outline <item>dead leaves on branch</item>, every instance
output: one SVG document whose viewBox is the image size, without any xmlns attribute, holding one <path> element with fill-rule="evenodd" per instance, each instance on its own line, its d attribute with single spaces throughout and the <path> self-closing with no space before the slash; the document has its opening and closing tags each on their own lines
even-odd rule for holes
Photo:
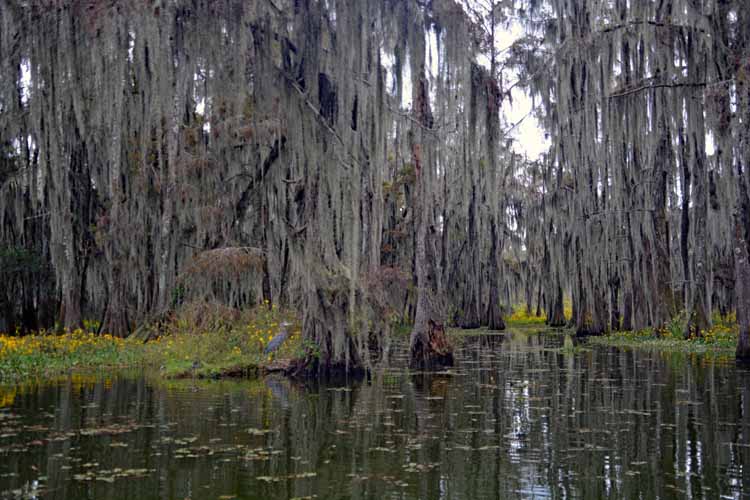
<svg viewBox="0 0 750 500">
<path fill-rule="evenodd" d="M 265 252 L 261 249 L 254 247 L 223 247 L 204 251 L 196 254 L 180 276 L 180 282 L 184 282 L 190 279 L 201 278 L 218 280 L 223 279 L 236 279 L 248 273 L 261 273 L 265 262 Z"/>
</svg>

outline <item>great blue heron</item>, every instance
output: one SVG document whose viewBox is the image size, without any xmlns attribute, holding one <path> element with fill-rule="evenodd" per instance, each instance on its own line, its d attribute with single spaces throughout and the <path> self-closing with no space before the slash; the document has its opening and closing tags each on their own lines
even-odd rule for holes
<svg viewBox="0 0 750 500">
<path fill-rule="evenodd" d="M 279 331 L 269 342 L 264 350 L 264 354 L 267 355 L 278 350 L 281 345 L 287 338 L 289 334 L 288 326 L 291 326 L 291 323 L 284 321 L 279 325 Z"/>
</svg>

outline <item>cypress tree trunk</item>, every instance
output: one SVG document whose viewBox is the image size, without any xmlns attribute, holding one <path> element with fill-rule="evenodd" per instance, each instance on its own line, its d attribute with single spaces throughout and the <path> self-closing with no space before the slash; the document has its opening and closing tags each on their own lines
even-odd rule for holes
<svg viewBox="0 0 750 500">
<path fill-rule="evenodd" d="M 495 52 L 495 3 L 491 2 L 490 21 L 491 26 L 490 35 L 491 50 L 489 78 L 486 85 L 487 145 L 487 153 L 489 173 L 488 187 L 490 238 L 490 246 L 488 258 L 489 297 L 486 306 L 486 324 L 489 330 L 505 330 L 500 300 L 500 261 L 502 257 L 502 246 L 498 222 L 502 209 L 499 199 L 499 191 L 505 187 L 505 181 L 501 187 L 498 182 L 498 175 L 499 167 L 497 159 L 497 149 L 499 118 L 499 109 L 501 98 L 497 72 L 497 62 Z"/>
<path fill-rule="evenodd" d="M 744 154 L 743 162 L 738 162 L 738 170 L 737 175 L 740 196 L 735 216 L 735 238 L 734 245 L 735 285 L 737 318 L 739 333 L 736 354 L 737 358 L 744 361 L 750 361 L 750 196 L 748 196 L 750 183 L 750 175 L 748 175 L 748 165 L 750 165 L 750 133 L 745 129 L 741 143 Z M 750 83 L 746 80 L 737 88 L 745 94 L 745 103 L 750 110 Z M 746 112 L 746 117 L 750 117 L 750 112 Z"/>
<path fill-rule="evenodd" d="M 489 274 L 490 274 L 489 297 L 487 305 L 487 327 L 491 330 L 504 330 L 506 326 L 503 319 L 500 307 L 499 279 L 499 267 L 498 265 L 499 253 L 497 242 L 498 240 L 496 222 L 495 217 L 492 217 L 490 230 L 491 234 L 490 259 Z"/>
<path fill-rule="evenodd" d="M 748 232 L 750 225 L 750 208 L 745 192 L 745 200 L 737 210 L 735 228 L 735 247 L 734 251 L 736 307 L 739 332 L 736 354 L 736 359 L 750 362 L 750 260 L 748 251 L 750 240 Z M 740 180 L 744 176 L 740 175 Z"/>
<path fill-rule="evenodd" d="M 524 273 L 525 277 L 524 282 L 525 308 L 525 312 L 528 317 L 532 315 L 533 298 L 534 282 L 527 266 Z"/>
<path fill-rule="evenodd" d="M 540 317 L 542 313 L 541 309 L 542 297 L 542 282 L 541 275 L 538 280 L 538 284 L 537 297 L 535 315 L 536 317 Z"/>
<path fill-rule="evenodd" d="M 549 313 L 547 322 L 550 327 L 564 327 L 566 324 L 566 320 L 564 314 L 563 295 L 563 291 L 561 286 L 557 284 L 555 293 L 551 303 L 552 305 Z"/>
<path fill-rule="evenodd" d="M 710 263 L 708 259 L 708 204 L 707 187 L 708 177 L 706 163 L 704 113 L 702 101 L 702 89 L 698 88 L 687 94 L 688 127 L 687 131 L 692 172 L 692 179 L 694 198 L 694 236 L 692 240 L 693 258 L 691 263 L 692 279 L 692 301 L 688 326 L 685 332 L 686 337 L 692 335 L 701 337 L 710 324 L 710 297 L 708 293 L 710 286 L 708 282 Z M 687 36 L 687 54 L 688 74 L 692 81 L 705 81 L 706 74 L 705 69 L 706 62 L 704 58 L 699 59 L 696 36 L 691 30 Z"/>
<path fill-rule="evenodd" d="M 621 319 L 619 307 L 619 303 L 620 281 L 619 276 L 614 276 L 611 281 L 610 286 L 610 292 L 611 294 L 610 301 L 612 308 L 610 316 L 610 329 L 613 331 L 619 331 L 621 328 Z"/>
<path fill-rule="evenodd" d="M 734 245 L 735 285 L 737 318 L 739 333 L 736 355 L 737 359 L 744 361 L 750 361 L 750 127 L 746 126 L 750 123 L 750 36 L 745 31 L 745 36 L 738 45 L 745 51 L 737 51 L 744 56 L 740 64 L 737 81 L 738 111 L 742 113 L 742 124 L 737 130 L 739 142 L 737 164 L 738 201 L 735 211 Z M 740 23 L 750 22 L 750 12 L 744 10 L 740 15 Z"/>
<path fill-rule="evenodd" d="M 420 143 L 413 143 L 413 159 L 417 174 L 418 193 L 416 203 L 417 224 L 415 258 L 417 281 L 417 300 L 414 324 L 410 337 L 410 368 L 424 370 L 431 370 L 453 365 L 452 348 L 448 342 L 444 326 L 441 320 L 440 305 L 438 299 L 439 287 L 437 279 L 434 239 L 434 230 L 429 221 L 431 209 L 427 202 L 429 181 L 429 160 L 423 165 Z M 422 99 L 426 99 L 426 89 L 419 94 Z M 424 111 L 419 117 L 425 118 Z"/>
<path fill-rule="evenodd" d="M 425 73 L 424 49 L 425 45 L 423 23 L 418 19 L 411 31 L 411 44 L 412 104 L 414 120 L 416 124 L 411 133 L 411 144 L 412 160 L 416 174 L 416 188 L 415 205 L 416 227 L 415 267 L 417 278 L 417 301 L 414 325 L 410 337 L 410 368 L 431 370 L 453 365 L 453 357 L 452 348 L 447 339 L 441 313 L 440 290 L 433 215 L 434 209 L 431 203 L 436 172 L 432 145 L 426 146 L 433 125 L 433 119 L 428 88 L 428 83 Z"/>
<path fill-rule="evenodd" d="M 663 106 L 659 106 L 659 136 L 659 142 L 653 168 L 653 193 L 654 204 L 653 229 L 655 250 L 652 255 L 655 280 L 654 285 L 654 298 L 652 302 L 655 306 L 654 323 L 655 327 L 662 327 L 669 321 L 675 312 L 670 266 L 670 242 L 667 212 L 667 185 L 668 167 L 673 163 L 671 143 L 667 120 Z"/>
<path fill-rule="evenodd" d="M 418 178 L 418 182 L 422 185 L 417 208 L 418 212 L 415 260 L 417 279 L 417 301 L 414 325 L 410 337 L 410 367 L 425 370 L 439 369 L 443 367 L 453 365 L 453 359 L 452 348 L 448 342 L 443 324 L 440 318 L 440 306 L 437 296 L 438 287 L 434 256 L 433 228 L 429 227 L 427 221 L 429 209 L 426 205 L 426 191 L 424 187 L 425 181 Z M 419 148 L 415 148 L 415 164 L 418 164 Z"/>
</svg>

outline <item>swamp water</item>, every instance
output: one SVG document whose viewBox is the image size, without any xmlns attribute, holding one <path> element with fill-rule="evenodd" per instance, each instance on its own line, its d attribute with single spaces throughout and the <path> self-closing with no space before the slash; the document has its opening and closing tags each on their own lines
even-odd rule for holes
<svg viewBox="0 0 750 500">
<path fill-rule="evenodd" d="M 456 368 L 444 374 L 411 374 L 404 370 L 406 349 L 399 350 L 390 364 L 395 367 L 375 373 L 372 380 L 341 386 L 302 386 L 280 378 L 240 381 L 166 383 L 148 375 L 127 373 L 104 376 L 73 375 L 47 384 L 13 388 L 0 386 L 0 498 L 107 499 L 274 499 L 307 498 L 335 499 L 612 498 L 748 498 L 750 486 L 750 373 L 729 363 L 694 356 L 599 348 L 561 349 L 563 336 L 544 332 L 464 337 L 458 344 Z"/>
</svg>

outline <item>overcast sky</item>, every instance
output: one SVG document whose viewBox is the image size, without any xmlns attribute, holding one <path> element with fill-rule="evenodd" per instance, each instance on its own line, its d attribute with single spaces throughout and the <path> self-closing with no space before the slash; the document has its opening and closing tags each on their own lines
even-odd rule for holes
<svg viewBox="0 0 750 500">
<path fill-rule="evenodd" d="M 541 129 L 538 122 L 531 113 L 519 126 L 514 129 L 511 135 L 516 139 L 513 144 L 514 150 L 520 154 L 524 154 L 530 159 L 536 159 L 549 148 L 549 141 L 544 137 L 544 133 Z M 532 105 L 531 98 L 519 87 L 512 89 L 512 104 L 505 100 L 502 107 L 505 118 L 510 125 L 516 123 L 530 112 Z M 510 46 L 513 42 L 523 35 L 522 27 L 516 23 L 512 23 L 508 29 L 500 31 L 497 43 L 498 48 L 503 49 Z M 510 82 L 504 82 L 508 85 L 516 81 L 516 77 L 512 76 Z"/>
</svg>

